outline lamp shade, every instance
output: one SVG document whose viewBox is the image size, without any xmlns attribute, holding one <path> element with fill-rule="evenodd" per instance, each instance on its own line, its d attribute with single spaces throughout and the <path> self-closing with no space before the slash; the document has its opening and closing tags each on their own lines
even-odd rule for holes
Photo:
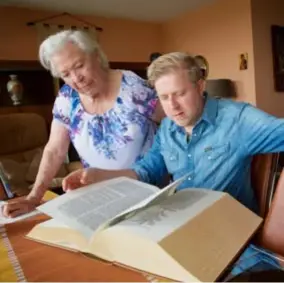
<svg viewBox="0 0 284 283">
<path fill-rule="evenodd" d="M 210 80 L 206 80 L 206 87 L 205 89 L 209 96 L 216 97 L 229 98 L 236 97 L 236 91 L 234 83 L 231 80 L 227 79 L 208 79 Z"/>
</svg>

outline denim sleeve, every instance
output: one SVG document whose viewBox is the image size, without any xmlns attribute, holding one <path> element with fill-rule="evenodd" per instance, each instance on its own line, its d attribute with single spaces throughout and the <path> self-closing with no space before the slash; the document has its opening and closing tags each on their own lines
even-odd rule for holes
<svg viewBox="0 0 284 283">
<path fill-rule="evenodd" d="M 240 135 L 241 141 L 243 145 L 247 151 L 248 155 L 252 155 L 265 153 L 280 152 L 284 151 L 284 119 L 280 119 L 268 114 L 257 108 L 251 105 L 246 104 L 242 110 L 239 119 Z"/>
<path fill-rule="evenodd" d="M 132 166 L 132 170 L 134 170 L 135 171 L 137 175 L 139 180 L 147 183 L 159 186 L 163 181 L 163 180 L 167 173 L 167 169 L 165 164 L 164 159 L 161 153 L 161 149 L 160 138 L 161 131 L 159 130 L 156 135 L 155 138 L 154 142 L 150 150 L 146 153 L 142 159 L 137 162 Z"/>
</svg>

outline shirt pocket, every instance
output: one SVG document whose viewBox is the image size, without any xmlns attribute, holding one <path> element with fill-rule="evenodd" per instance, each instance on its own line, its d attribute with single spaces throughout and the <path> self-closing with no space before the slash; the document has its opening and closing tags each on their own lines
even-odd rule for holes
<svg viewBox="0 0 284 283">
<path fill-rule="evenodd" d="M 230 145 L 229 143 L 225 143 L 220 145 L 209 146 L 204 149 L 205 155 L 206 156 L 208 160 L 214 160 L 212 161 L 218 160 L 222 160 L 228 157 L 230 150 Z"/>
<path fill-rule="evenodd" d="M 177 151 L 173 150 L 162 150 L 161 153 L 163 155 L 164 161 L 166 165 L 168 172 L 172 174 L 178 170 L 179 170 L 180 166 L 180 161 L 179 154 Z"/>
</svg>

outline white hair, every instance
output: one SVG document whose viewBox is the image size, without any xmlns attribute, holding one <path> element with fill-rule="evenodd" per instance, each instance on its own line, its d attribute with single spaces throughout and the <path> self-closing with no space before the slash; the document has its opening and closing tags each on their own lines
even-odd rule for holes
<svg viewBox="0 0 284 283">
<path fill-rule="evenodd" d="M 96 52 L 100 61 L 101 67 L 104 69 L 109 69 L 109 64 L 107 58 L 97 41 L 89 36 L 87 33 L 81 30 L 64 30 L 50 36 L 43 41 L 40 46 L 39 51 L 39 59 L 41 64 L 45 69 L 49 70 L 54 77 L 58 77 L 60 76 L 57 71 L 55 67 L 52 63 L 51 57 L 57 52 L 63 48 L 66 44 L 71 42 L 76 45 L 82 50 L 87 53 L 91 53 Z"/>
</svg>

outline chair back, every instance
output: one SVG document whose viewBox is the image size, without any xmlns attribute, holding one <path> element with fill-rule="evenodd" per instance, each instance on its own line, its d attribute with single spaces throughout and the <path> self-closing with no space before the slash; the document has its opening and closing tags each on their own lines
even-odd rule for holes
<svg viewBox="0 0 284 283">
<path fill-rule="evenodd" d="M 259 241 L 261 246 L 274 252 L 283 257 L 284 257 L 284 238 L 283 234 L 284 228 L 284 214 L 283 216 L 284 208 L 284 169 L 283 169 L 277 184 L 273 199 L 266 218 L 265 219 L 263 227 L 259 234 Z"/>
<path fill-rule="evenodd" d="M 33 154 L 31 151 L 44 147 L 48 140 L 48 135 L 47 126 L 44 118 L 37 114 L 33 113 L 14 113 L 12 114 L 0 115 L 0 159 L 10 159 L 22 162 L 30 159 Z"/>
<path fill-rule="evenodd" d="M 277 172 L 279 157 L 279 153 L 273 153 L 271 154 L 260 154 L 253 157 L 251 168 L 251 180 L 252 186 L 255 192 L 259 207 L 259 215 L 264 218 L 266 215 L 270 206 L 275 187 L 276 174 Z"/>
</svg>

